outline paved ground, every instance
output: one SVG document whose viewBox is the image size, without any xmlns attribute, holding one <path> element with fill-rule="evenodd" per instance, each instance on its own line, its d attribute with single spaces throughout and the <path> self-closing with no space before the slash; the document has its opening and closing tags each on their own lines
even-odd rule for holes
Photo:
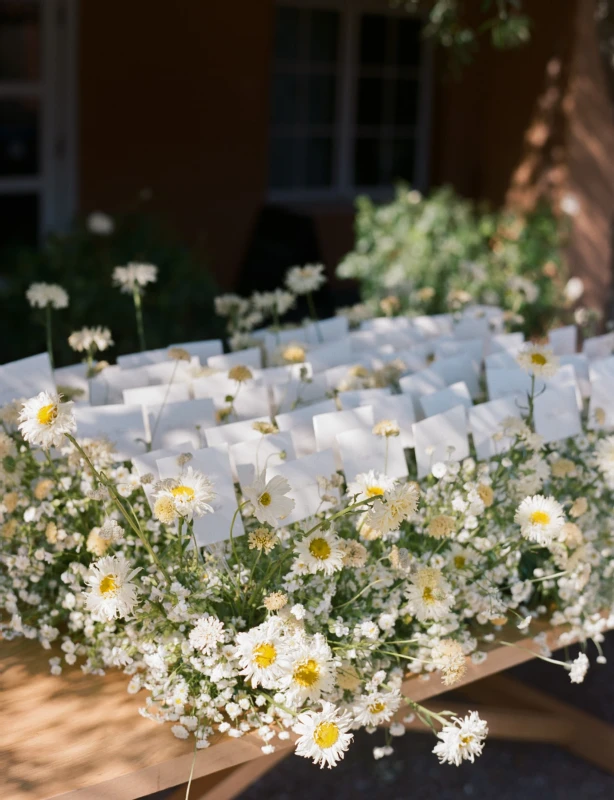
<svg viewBox="0 0 614 800">
<path fill-rule="evenodd" d="M 474 765 L 466 764 L 460 767 L 440 766 L 431 751 L 435 740 L 430 735 L 408 734 L 396 742 L 396 753 L 392 758 L 377 762 L 372 759 L 371 748 L 383 742 L 380 734 L 358 736 L 344 762 L 332 770 L 319 770 L 303 759 L 291 756 L 241 795 L 241 800 L 284 800 L 356 800 L 360 798 L 395 800 L 524 800 L 614 800 L 614 777 L 553 746 L 488 741 L 482 756 Z M 537 661 L 515 669 L 511 674 L 614 724 L 614 634 L 606 644 L 607 665 L 594 665 L 594 649 L 590 651 L 592 666 L 584 684 L 572 687 L 564 670 Z"/>
</svg>

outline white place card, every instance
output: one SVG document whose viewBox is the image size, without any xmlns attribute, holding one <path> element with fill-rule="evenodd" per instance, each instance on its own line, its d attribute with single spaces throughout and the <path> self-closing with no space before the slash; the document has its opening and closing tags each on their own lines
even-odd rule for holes
<svg viewBox="0 0 614 800">
<path fill-rule="evenodd" d="M 164 405 L 145 405 L 143 411 L 146 425 L 147 437 L 153 449 L 174 447 L 183 443 L 189 443 L 191 450 L 201 449 L 207 446 L 204 430 L 215 425 L 215 409 L 212 401 L 208 397 L 184 402 L 177 402 Z"/>
<path fill-rule="evenodd" d="M 335 455 L 335 461 L 337 469 L 342 469 L 342 464 L 336 437 L 340 433 L 357 429 L 366 429 L 370 431 L 374 424 L 373 417 L 373 410 L 371 406 L 343 411 L 337 411 L 315 415 L 313 419 L 313 424 L 317 450 L 322 451 L 332 449 Z"/>
<path fill-rule="evenodd" d="M 531 389 L 531 377 L 528 373 L 521 369 L 515 367 L 510 369 L 488 369 L 486 372 L 486 379 L 489 397 L 492 401 L 498 399 L 505 397 L 514 397 L 524 402 L 523 404 L 526 408 L 526 398 Z M 536 379 L 535 384 L 536 391 L 541 391 L 546 385 L 542 379 Z"/>
<path fill-rule="evenodd" d="M 250 485 L 260 473 L 267 470 L 272 466 L 294 460 L 296 456 L 294 446 L 290 432 L 280 432 L 280 433 L 261 436 L 259 440 L 252 440 L 235 444 L 229 448 L 229 453 L 233 474 L 242 486 Z"/>
<path fill-rule="evenodd" d="M 402 392 L 411 396 L 414 401 L 415 407 L 418 407 L 419 398 L 423 395 L 433 393 L 445 388 L 446 384 L 442 376 L 430 367 L 419 372 L 403 377 L 398 381 Z"/>
<path fill-rule="evenodd" d="M 334 341 L 345 338 L 348 334 L 349 324 L 347 318 L 342 316 L 337 316 L 304 325 L 306 340 L 309 344 L 316 345 L 326 342 Z"/>
<path fill-rule="evenodd" d="M 549 332 L 549 342 L 554 353 L 559 356 L 566 355 L 574 355 L 577 351 L 577 329 L 575 325 L 570 325 L 554 329 Z"/>
<path fill-rule="evenodd" d="M 496 334 L 491 337 L 488 348 L 489 354 L 504 352 L 508 352 L 514 355 L 519 351 L 525 342 L 525 338 L 523 332 L 515 332 L 504 334 Z"/>
<path fill-rule="evenodd" d="M 373 405 L 383 398 L 391 396 L 391 390 L 388 386 L 384 388 L 378 388 L 358 390 L 354 390 L 338 393 L 337 401 L 341 408 L 341 410 L 345 410 L 357 408 L 361 406 Z"/>
<path fill-rule="evenodd" d="M 368 462 L 368 469 L 372 469 L 385 474 L 394 479 L 407 477 L 408 469 L 403 446 L 399 437 L 385 437 L 377 436 L 367 429 L 347 431 L 336 435 L 337 445 L 341 458 L 342 468 L 349 483 L 359 474 L 369 470 L 365 469 Z"/>
<path fill-rule="evenodd" d="M 464 406 L 460 405 L 452 409 L 414 424 L 415 452 L 419 478 L 425 477 L 430 471 L 433 464 L 442 461 L 460 461 L 468 457 L 469 453 L 467 422 L 467 412 Z"/>
<path fill-rule="evenodd" d="M 476 405 L 468 410 L 469 424 L 478 459 L 487 460 L 503 452 L 507 452 L 513 443 L 512 438 L 502 436 L 502 421 L 510 417 L 520 418 L 520 411 L 513 398 L 506 397 Z"/>
<path fill-rule="evenodd" d="M 518 363 L 515 352 L 511 350 L 507 351 L 501 350 L 490 354 L 485 359 L 485 365 L 486 371 L 497 369 L 504 369 L 508 370 L 515 369 L 522 369 Z"/>
<path fill-rule="evenodd" d="M 222 448 L 208 448 L 193 452 L 193 457 L 188 466 L 205 474 L 213 484 L 215 496 L 210 504 L 214 511 L 194 520 L 194 535 L 199 546 L 229 539 L 231 524 L 238 506 L 229 458 L 227 451 Z M 158 463 L 161 479 L 177 477 L 182 472 L 175 457 L 159 459 Z M 236 514 L 232 537 L 242 536 L 244 532 L 243 522 L 240 514 Z"/>
<path fill-rule="evenodd" d="M 273 414 L 290 412 L 297 408 L 326 400 L 328 388 L 324 374 L 318 374 L 304 381 L 292 379 L 284 383 L 271 386 L 270 391 Z"/>
<path fill-rule="evenodd" d="M 592 384 L 592 388 L 589 405 L 587 426 L 591 429 L 596 430 L 608 430 L 614 428 L 614 376 L 607 375 L 598 377 Z"/>
<path fill-rule="evenodd" d="M 534 400 L 534 421 L 535 431 L 544 438 L 545 443 L 555 442 L 573 436 L 578 436 L 582 431 L 581 421 L 576 399 L 576 395 L 573 389 L 559 387 L 555 389 L 548 389 Z"/>
<path fill-rule="evenodd" d="M 47 353 L 45 353 L 7 363 L 0 367 L 0 405 L 5 405 L 15 400 L 28 399 L 43 391 L 47 391 L 52 393 L 56 391 L 56 385 Z"/>
<path fill-rule="evenodd" d="M 589 380 L 593 383 L 603 378 L 610 379 L 614 379 L 614 356 L 610 356 L 602 359 L 597 359 L 589 362 Z"/>
<path fill-rule="evenodd" d="M 396 395 L 382 396 L 368 404 L 373 408 L 374 424 L 386 420 L 395 420 L 399 426 L 400 434 L 398 438 L 403 448 L 414 448 L 413 424 L 416 420 L 414 406 L 411 397 L 405 394 Z"/>
<path fill-rule="evenodd" d="M 584 340 L 582 352 L 586 355 L 589 360 L 605 358 L 613 354 L 614 350 L 614 331 L 606 334 L 590 338 Z"/>
<path fill-rule="evenodd" d="M 206 362 L 208 366 L 215 369 L 227 371 L 234 366 L 244 366 L 256 369 L 262 368 L 262 350 L 258 347 L 252 347 L 226 354 L 210 356 Z"/>
<path fill-rule="evenodd" d="M 204 433 L 208 446 L 222 446 L 226 445 L 230 446 L 237 443 L 258 439 L 263 435 L 259 431 L 254 428 L 254 423 L 270 423 L 270 417 L 267 415 L 256 418 L 207 428 Z"/>
<path fill-rule="evenodd" d="M 480 338 L 484 342 L 490 337 L 490 326 L 489 319 L 485 316 L 474 316 L 466 315 L 453 323 L 452 332 L 452 336 L 461 340 L 471 340 L 476 338 Z"/>
<path fill-rule="evenodd" d="M 197 358 L 193 358 L 188 362 L 184 361 L 170 360 L 154 364 L 146 365 L 131 371 L 135 374 L 142 374 L 144 378 L 140 385 L 157 385 L 161 384 L 189 382 L 196 376 L 200 367 L 200 363 Z"/>
<path fill-rule="evenodd" d="M 468 355 L 458 355 L 453 357 L 440 359 L 433 362 L 431 369 L 442 377 L 446 385 L 449 385 L 460 382 L 465 382 L 472 397 L 477 397 L 480 391 L 479 380 L 479 367 Z"/>
<path fill-rule="evenodd" d="M 422 396 L 420 401 L 425 417 L 430 417 L 444 412 L 460 404 L 469 409 L 473 404 L 467 385 L 463 382 L 458 382 L 444 389 L 434 393 Z"/>
<path fill-rule="evenodd" d="M 573 355 L 560 356 L 560 364 L 564 366 L 569 365 L 573 366 L 578 384 L 583 398 L 590 397 L 591 391 L 591 383 L 589 375 L 589 368 L 591 363 L 585 354 L 578 353 Z"/>
<path fill-rule="evenodd" d="M 127 369 L 123 371 L 119 366 L 113 365 L 105 368 L 95 377 L 90 380 L 90 405 L 95 406 L 123 403 L 123 390 L 141 387 L 148 383 L 147 376 L 139 369 L 132 371 Z"/>
<path fill-rule="evenodd" d="M 155 405 L 169 403 L 184 402 L 190 400 L 190 389 L 188 384 L 184 383 L 173 384 L 166 385 L 148 386 L 123 390 L 123 399 L 125 404 L 130 405 Z"/>
<path fill-rule="evenodd" d="M 132 458 L 132 463 L 135 470 L 140 478 L 148 474 L 153 475 L 153 481 L 145 484 L 142 487 L 151 508 L 153 508 L 153 496 L 155 483 L 160 480 L 160 476 L 157 462 L 166 457 L 176 457 L 184 453 L 193 452 L 188 442 L 183 445 L 178 445 L 174 447 L 164 448 L 151 451 Z"/>
<path fill-rule="evenodd" d="M 435 342 L 435 354 L 437 359 L 444 359 L 462 356 L 466 356 L 471 359 L 476 368 L 479 369 L 484 358 L 485 340 L 480 338 L 466 339 L 457 339 L 445 337 Z"/>
<path fill-rule="evenodd" d="M 425 355 L 420 345 L 415 345 L 410 348 L 401 349 L 394 352 L 389 356 L 381 358 L 382 363 L 377 368 L 393 361 L 401 363 L 404 365 L 403 373 L 412 373 L 421 371 L 427 368 L 429 354 Z"/>
<path fill-rule="evenodd" d="M 351 390 L 364 386 L 365 381 L 369 378 L 370 364 L 370 359 L 356 360 L 353 363 L 341 365 L 325 370 L 322 374 L 325 379 L 327 387 L 332 391 L 342 391 Z M 368 360 L 369 364 L 363 363 Z M 367 373 L 363 372 L 367 369 Z"/>
<path fill-rule="evenodd" d="M 286 413 L 276 415 L 276 422 L 280 431 L 290 431 L 294 445 L 297 458 L 301 458 L 316 452 L 316 442 L 313 421 L 314 415 L 332 412 L 338 410 L 335 401 L 331 399 Z"/>
<path fill-rule="evenodd" d="M 284 520 L 280 522 L 279 526 L 295 523 L 321 512 L 325 512 L 332 508 L 333 504 L 323 500 L 322 495 L 328 495 L 339 498 L 339 491 L 330 489 L 323 493 L 318 482 L 319 476 L 327 479 L 336 474 L 336 468 L 334 455 L 331 449 L 300 458 L 278 466 L 272 466 L 267 472 L 267 478 L 270 479 L 278 475 L 286 478 L 291 488 L 287 496 L 293 499 L 295 503 L 294 509 Z"/>
<path fill-rule="evenodd" d="M 192 384 L 193 393 L 195 398 L 207 397 L 212 399 L 217 410 L 227 409 L 230 404 L 226 397 L 234 397 L 232 415 L 228 418 L 231 422 L 270 415 L 270 401 L 267 387 L 259 380 L 249 380 L 240 384 L 228 378 L 226 374 L 214 374 L 194 380 Z"/>
<path fill-rule="evenodd" d="M 128 354 L 125 354 L 117 356 L 117 365 L 122 369 L 126 370 L 162 362 L 169 360 L 169 347 Z"/>
<path fill-rule="evenodd" d="M 250 337 L 263 342 L 268 364 L 272 363 L 277 353 L 286 346 L 295 343 L 308 349 L 306 332 L 304 328 L 299 327 L 295 328 L 287 329 L 277 331 L 265 330 L 252 332 Z"/>
<path fill-rule="evenodd" d="M 204 365 L 210 357 L 223 354 L 223 345 L 221 340 L 217 339 L 212 340 L 203 340 L 170 345 L 169 347 L 178 347 L 184 349 L 192 356 L 196 358 Z"/>
<path fill-rule="evenodd" d="M 363 321 L 361 325 L 361 330 L 378 332 L 383 333 L 387 333 L 393 331 L 410 331 L 412 327 L 411 321 L 408 317 L 402 316 L 397 317 L 375 317 L 371 319 Z"/>
<path fill-rule="evenodd" d="M 308 351 L 308 359 L 313 369 L 314 373 L 320 372 L 335 366 L 346 364 L 352 360 L 352 351 L 349 336 L 331 343 L 310 347 Z"/>
<path fill-rule="evenodd" d="M 105 438 L 111 442 L 119 460 L 126 460 L 145 452 L 147 448 L 147 436 L 144 424 L 142 407 L 138 405 L 113 404 L 113 405 L 94 406 L 78 405 L 74 407 L 77 426 L 77 439 L 90 439 Z"/>
<path fill-rule="evenodd" d="M 310 378 L 313 374 L 313 369 L 308 361 L 303 363 L 286 365 L 277 367 L 268 367 L 259 371 L 258 378 L 265 386 L 270 387 L 277 385 L 282 385 L 293 379 L 298 381 L 302 378 Z"/>
<path fill-rule="evenodd" d="M 89 381 L 87 377 L 88 368 L 86 364 L 83 363 L 55 369 L 55 378 L 58 389 L 61 393 L 63 387 L 67 389 L 75 390 L 79 393 L 73 397 L 74 402 L 85 402 L 89 403 Z"/>
<path fill-rule="evenodd" d="M 452 332 L 452 327 L 453 319 L 451 314 L 440 314 L 436 315 L 425 315 L 413 317 L 411 321 L 412 329 L 425 337 L 430 338 L 448 335 Z"/>
<path fill-rule="evenodd" d="M 557 390 L 561 389 L 564 390 L 569 389 L 575 394 L 578 410 L 581 412 L 583 408 L 583 400 L 581 391 L 578 383 L 574 366 L 570 364 L 566 365 L 561 365 L 553 377 L 545 380 L 546 387 L 550 389 Z"/>
</svg>

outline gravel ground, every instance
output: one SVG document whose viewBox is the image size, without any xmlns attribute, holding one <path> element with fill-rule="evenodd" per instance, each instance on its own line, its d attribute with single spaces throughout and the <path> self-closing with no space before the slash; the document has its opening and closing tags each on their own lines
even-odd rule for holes
<svg viewBox="0 0 614 800">
<path fill-rule="evenodd" d="M 396 740 L 395 756 L 376 762 L 371 757 L 371 747 L 383 743 L 382 733 L 359 735 L 342 763 L 332 770 L 319 770 L 303 759 L 290 756 L 240 796 L 241 800 L 314 800 L 329 797 L 333 800 L 353 800 L 364 797 L 391 800 L 460 800 L 465 797 L 477 800 L 610 800 L 614 797 L 614 777 L 554 746 L 488 740 L 481 758 L 473 765 L 466 763 L 460 767 L 440 766 L 431 751 L 434 744 L 433 736 L 413 733 Z M 581 686 L 572 686 L 564 670 L 537 660 L 512 670 L 509 674 L 614 724 L 614 682 L 611 675 L 614 662 L 614 633 L 606 643 L 607 666 L 594 664 L 594 648 L 589 651 L 592 665 L 585 681 Z"/>
</svg>

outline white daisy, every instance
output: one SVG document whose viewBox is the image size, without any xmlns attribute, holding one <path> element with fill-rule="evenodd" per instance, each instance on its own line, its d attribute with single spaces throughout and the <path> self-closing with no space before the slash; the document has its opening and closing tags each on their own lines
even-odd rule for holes
<svg viewBox="0 0 614 800">
<path fill-rule="evenodd" d="M 326 277 L 324 274 L 324 265 L 320 264 L 308 264 L 302 267 L 296 266 L 291 268 L 287 271 L 285 282 L 288 289 L 296 295 L 308 294 L 317 290 L 326 282 Z"/>
<path fill-rule="evenodd" d="M 608 481 L 614 481 L 614 436 L 609 436 L 598 441 L 596 448 L 596 465 L 601 470 Z"/>
<path fill-rule="evenodd" d="M 371 469 L 369 472 L 357 474 L 353 481 L 348 484 L 347 491 L 348 497 L 355 498 L 356 502 L 374 497 L 381 496 L 392 491 L 394 487 L 394 480 L 381 473 Z"/>
<path fill-rule="evenodd" d="M 341 712 L 331 703 L 323 702 L 321 712 L 308 711 L 299 715 L 293 729 L 299 736 L 296 743 L 296 754 L 313 760 L 313 764 L 319 764 L 322 769 L 325 765 L 330 768 L 336 765 L 343 758 L 354 736 L 349 732 L 352 722 L 352 718 L 348 712 Z"/>
<path fill-rule="evenodd" d="M 320 530 L 315 531 L 296 543 L 295 550 L 298 555 L 297 560 L 298 564 L 308 572 L 312 574 L 323 572 L 327 575 L 331 575 L 343 568 L 345 552 L 342 540 L 330 529 L 326 531 Z"/>
<path fill-rule="evenodd" d="M 330 692 L 334 687 L 334 680 L 336 668 L 333 660 L 332 653 L 324 637 L 319 633 L 310 638 L 297 638 L 287 649 L 283 659 L 284 674 L 279 685 L 286 694 L 286 700 L 289 705 L 300 706 L 308 700 L 315 701 L 319 699 L 322 693 Z"/>
<path fill-rule="evenodd" d="M 62 287 L 57 284 L 51 284 L 40 282 L 31 284 L 26 293 L 26 297 L 31 307 L 36 308 L 45 308 L 49 306 L 57 310 L 68 307 L 69 299 L 67 292 Z"/>
<path fill-rule="evenodd" d="M 225 642 L 225 635 L 224 624 L 215 616 L 208 614 L 204 614 L 195 624 L 189 635 L 189 641 L 193 648 L 205 654 L 211 654 L 219 644 Z"/>
<path fill-rule="evenodd" d="M 410 577 L 411 583 L 406 592 L 411 613 L 421 622 L 429 620 L 440 620 L 448 614 L 453 599 L 450 586 L 444 578 L 440 570 L 429 567 L 424 567 Z"/>
<path fill-rule="evenodd" d="M 154 512 L 161 521 L 165 523 L 164 515 L 175 515 L 183 517 L 189 521 L 206 513 L 212 513 L 213 509 L 210 503 L 215 497 L 212 481 L 201 472 L 190 467 L 175 478 L 164 480 L 154 494 Z M 172 509 L 168 506 L 172 503 Z"/>
<path fill-rule="evenodd" d="M 515 522 L 520 525 L 522 535 L 530 541 L 546 546 L 552 542 L 561 532 L 565 523 L 563 508 L 553 497 L 545 497 L 541 495 L 534 495 L 523 500 L 517 510 L 515 516 Z"/>
<path fill-rule="evenodd" d="M 577 657 L 571 664 L 569 668 L 570 672 L 569 678 L 572 683 L 582 683 L 590 665 L 589 659 L 587 657 L 584 653 L 580 653 Z"/>
<path fill-rule="evenodd" d="M 137 602 L 137 586 L 130 581 L 141 569 L 135 569 L 131 570 L 131 566 L 124 556 L 120 555 L 102 557 L 91 566 L 85 582 L 91 588 L 86 594 L 86 607 L 94 614 L 102 619 L 110 621 L 117 617 L 122 618 L 131 614 Z"/>
<path fill-rule="evenodd" d="M 474 762 L 476 756 L 481 755 L 486 737 L 488 733 L 488 727 L 486 722 L 481 720 L 477 712 L 473 711 L 462 719 L 458 717 L 453 718 L 454 722 L 444 726 L 437 736 L 441 741 L 437 743 L 433 751 L 438 757 L 441 764 L 447 763 L 459 766 L 464 759 Z"/>
<path fill-rule="evenodd" d="M 284 644 L 281 634 L 283 627 L 279 617 L 272 617 L 264 623 L 246 632 L 237 633 L 235 655 L 241 667 L 241 672 L 254 688 L 261 684 L 264 688 L 275 688 L 284 674 L 283 665 L 280 658 L 283 652 Z"/>
<path fill-rule="evenodd" d="M 73 332 L 68 338 L 68 344 L 75 352 L 84 352 L 94 348 L 99 351 L 103 351 L 114 344 L 110 330 L 97 325 L 95 328 L 85 327 L 78 331 Z"/>
<path fill-rule="evenodd" d="M 368 526 L 384 535 L 392 531 L 398 530 L 402 522 L 409 519 L 417 510 L 420 491 L 416 483 L 409 482 L 402 484 L 388 492 L 382 498 L 375 501 L 366 520 Z"/>
<path fill-rule="evenodd" d="M 152 264 L 130 262 L 125 266 L 116 266 L 113 272 L 113 283 L 120 288 L 122 292 L 132 294 L 135 290 L 140 292 L 148 283 L 154 283 L 157 279 L 158 268 Z"/>
<path fill-rule="evenodd" d="M 58 447 L 63 444 L 65 434 L 76 432 L 76 423 L 74 415 L 72 402 L 62 403 L 60 395 L 44 391 L 24 402 L 19 417 L 19 429 L 24 439 L 31 444 L 40 446 L 47 450 L 53 446 Z"/>
<path fill-rule="evenodd" d="M 261 473 L 251 485 L 244 488 L 243 492 L 246 498 L 253 506 L 253 515 L 262 523 L 266 523 L 274 527 L 282 520 L 288 516 L 295 506 L 295 500 L 286 496 L 291 488 L 287 480 L 281 476 L 276 476 L 267 482 L 265 473 Z"/>
<path fill-rule="evenodd" d="M 259 311 L 280 316 L 286 314 L 295 304 L 295 295 L 278 288 L 270 292 L 254 292 L 251 299 L 256 309 Z"/>
<path fill-rule="evenodd" d="M 431 655 L 433 663 L 437 669 L 441 671 L 442 675 L 442 681 L 447 687 L 456 683 L 464 676 L 466 670 L 466 659 L 461 644 L 451 639 L 443 639 L 434 646 Z"/>
<path fill-rule="evenodd" d="M 551 348 L 531 343 L 524 346 L 517 355 L 517 360 L 520 366 L 529 373 L 537 377 L 549 378 L 554 376 L 558 369 L 559 365 L 559 360 Z"/>
<path fill-rule="evenodd" d="M 366 726 L 373 727 L 389 721 L 401 704 L 402 698 L 400 692 L 396 689 L 386 692 L 373 692 L 360 698 L 353 708 L 353 712 L 354 720 L 357 726 Z"/>
</svg>

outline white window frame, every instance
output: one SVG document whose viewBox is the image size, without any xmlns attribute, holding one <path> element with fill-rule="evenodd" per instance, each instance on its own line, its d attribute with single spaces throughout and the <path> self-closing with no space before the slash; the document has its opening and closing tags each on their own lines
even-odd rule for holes
<svg viewBox="0 0 614 800">
<path fill-rule="evenodd" d="M 306 188 L 281 189 L 269 188 L 268 199 L 271 203 L 289 205 L 297 204 L 322 203 L 338 204 L 353 203 L 357 196 L 365 194 L 377 201 L 385 201 L 393 196 L 395 187 L 363 186 L 353 184 L 356 99 L 360 15 L 370 12 L 407 18 L 409 12 L 391 7 L 388 0 L 277 0 L 275 8 L 292 6 L 309 9 L 335 10 L 340 12 L 340 48 L 337 71 L 336 100 L 336 118 L 333 133 L 334 154 L 333 159 L 333 178 L 331 187 L 310 189 Z M 421 191 L 428 189 L 432 104 L 433 62 L 433 50 L 430 40 L 424 38 L 418 70 L 419 93 L 418 106 L 418 124 L 414 132 L 416 143 L 413 186 Z"/>
<path fill-rule="evenodd" d="M 77 194 L 77 68 L 77 0 L 40 0 L 40 28 L 41 40 L 40 79 L 34 82 L 22 81 L 0 81 L 0 100 L 33 96 L 39 99 L 38 165 L 40 170 L 36 175 L 0 177 L 0 195 L 5 197 L 36 193 L 39 199 L 38 234 L 41 239 L 51 231 L 65 231 L 70 225 L 76 212 Z"/>
</svg>

